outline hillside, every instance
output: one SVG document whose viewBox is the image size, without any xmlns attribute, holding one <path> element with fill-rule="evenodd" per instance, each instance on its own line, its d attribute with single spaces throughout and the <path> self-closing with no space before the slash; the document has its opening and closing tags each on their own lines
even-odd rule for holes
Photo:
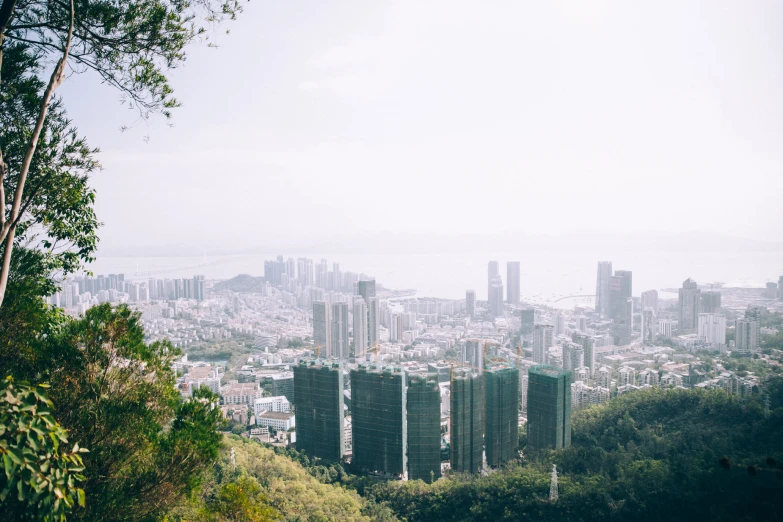
<svg viewBox="0 0 783 522">
<path fill-rule="evenodd" d="M 251 293 L 261 292 L 265 285 L 265 281 L 263 277 L 255 277 L 248 274 L 240 274 L 230 279 L 216 283 L 213 287 L 213 291 L 227 291 Z"/>
<path fill-rule="evenodd" d="M 348 521 L 365 521 L 376 520 L 373 507 L 355 492 L 335 485 L 321 483 L 299 464 L 254 441 L 231 435 L 226 437 L 220 459 L 209 472 L 200 492 L 190 504 L 177 510 L 170 516 L 171 520 L 186 521 L 233 520 L 254 521 L 258 520 L 317 521 L 343 520 Z M 234 450 L 236 466 L 231 463 L 231 449 Z"/>
<path fill-rule="evenodd" d="M 386 502 L 401 519 L 410 521 L 537 520 L 652 520 L 780 520 L 783 512 L 783 474 L 778 463 L 783 462 L 783 408 L 777 408 L 766 417 L 759 400 L 750 400 L 744 404 L 720 391 L 649 389 L 631 393 L 579 413 L 573 422 L 573 447 L 539 456 L 539 461 L 513 465 L 484 477 L 451 475 L 429 486 L 420 482 L 392 483 L 374 486 L 367 495 L 375 501 Z M 555 503 L 548 501 L 552 463 L 557 463 L 559 474 L 559 500 Z M 775 403 L 780 405 L 780 385 L 774 387 Z"/>
</svg>

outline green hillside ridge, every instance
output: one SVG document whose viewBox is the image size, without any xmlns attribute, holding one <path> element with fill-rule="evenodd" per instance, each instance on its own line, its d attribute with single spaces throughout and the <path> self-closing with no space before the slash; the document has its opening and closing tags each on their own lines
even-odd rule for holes
<svg viewBox="0 0 783 522">
<path fill-rule="evenodd" d="M 250 520 L 322 521 L 338 520 L 351 521 L 364 521 L 377 520 L 369 503 L 354 491 L 339 486 L 320 482 L 298 463 L 257 442 L 233 435 L 225 436 L 220 459 L 206 475 L 202 489 L 188 505 L 174 511 L 170 517 L 171 521 Z M 243 485 L 246 490 L 255 490 L 249 484 L 258 487 L 254 495 L 245 495 L 246 501 L 234 502 L 234 509 L 227 509 L 224 499 L 227 487 Z M 235 466 L 231 460 L 232 448 L 234 452 Z M 235 508 L 244 505 L 243 509 Z"/>
<path fill-rule="evenodd" d="M 719 390 L 713 391 L 653 388 L 629 393 L 600 406 L 590 408 L 575 415 L 571 448 L 538 455 L 538 461 L 527 458 L 525 464 L 513 464 L 486 477 L 451 475 L 429 486 L 421 482 L 389 483 L 372 487 L 366 494 L 370 499 L 388 504 L 401 519 L 409 521 L 538 520 L 780 520 L 783 510 L 783 474 L 779 464 L 783 461 L 783 386 L 779 380 L 767 386 L 777 407 L 765 417 L 760 401 L 755 399 L 743 403 Z M 549 502 L 550 479 L 553 462 L 559 470 L 559 500 Z"/>
</svg>

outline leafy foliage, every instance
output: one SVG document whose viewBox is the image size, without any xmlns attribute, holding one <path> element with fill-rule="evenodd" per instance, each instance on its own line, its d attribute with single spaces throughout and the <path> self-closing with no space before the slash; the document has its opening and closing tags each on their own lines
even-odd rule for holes
<svg viewBox="0 0 783 522">
<path fill-rule="evenodd" d="M 170 364 L 180 353 L 167 342 L 146 344 L 139 314 L 124 306 L 114 308 L 106 304 L 89 309 L 83 319 L 67 324 L 59 334 L 44 344 L 38 370 L 51 384 L 56 417 L 69 431 L 73 439 L 90 448 L 92 452 L 85 457 L 87 507 L 78 516 L 86 520 L 137 520 L 157 517 L 196 486 L 202 469 L 217 458 L 220 438 L 215 429 L 220 418 L 215 397 L 206 389 L 199 389 L 190 400 L 182 401 L 174 386 L 175 380 Z"/>
<path fill-rule="evenodd" d="M 173 96 L 173 90 L 165 73 L 185 60 L 185 47 L 196 39 L 209 37 L 208 30 L 226 19 L 233 19 L 241 8 L 239 0 L 80 0 L 75 3 L 75 26 L 70 60 L 78 71 L 90 69 L 98 73 L 104 82 L 120 90 L 125 96 L 128 103 L 144 112 L 161 112 L 168 117 L 171 109 L 179 104 Z M 64 46 L 70 20 L 70 6 L 68 2 L 45 0 L 4 0 L 16 3 L 15 14 L 6 30 L 6 37 L 11 42 L 27 44 L 37 55 L 59 57 Z"/>
<path fill-rule="evenodd" d="M 95 194 L 88 184 L 89 175 L 99 168 L 95 155 L 97 150 L 90 148 L 69 120 L 59 99 L 54 99 L 50 106 L 24 188 L 23 197 L 23 212 L 16 228 L 15 244 L 37 248 L 47 255 L 46 260 L 48 272 L 73 273 L 92 260 L 98 241 L 96 233 L 99 225 L 94 210 Z M 0 144 L 7 171 L 2 181 L 6 196 L 14 194 L 32 130 L 38 116 L 44 85 L 39 76 L 43 73 L 42 57 L 24 43 L 6 43 L 3 50 L 2 67 L 0 73 Z M 8 220 L 10 216 L 11 205 L 3 208 Z M 1 253 L 6 245 L 0 245 Z"/>
<path fill-rule="evenodd" d="M 0 385 L 0 453 L 3 463 L 4 474 L 0 475 L 0 498 L 5 514 L 12 516 L 14 520 L 28 519 L 50 521 L 65 520 L 65 515 L 77 504 L 84 507 L 85 499 L 84 490 L 77 485 L 86 479 L 81 473 L 84 469 L 81 454 L 88 451 L 76 444 L 71 448 L 68 442 L 67 432 L 55 420 L 52 414 L 52 404 L 40 386 L 36 387 L 17 383 L 9 376 Z"/>
<path fill-rule="evenodd" d="M 236 513 L 263 513 L 264 518 L 225 518 L 225 520 L 263 520 L 318 521 L 343 520 L 357 521 L 378 520 L 396 520 L 392 514 L 368 503 L 356 493 L 334 485 L 321 483 L 297 463 L 254 441 L 231 435 L 225 438 L 226 445 L 220 459 L 204 482 L 202 489 L 190 504 L 181 506 L 170 515 L 171 520 L 206 521 L 215 520 L 229 512 Z M 231 455 L 233 448 L 236 465 L 232 464 Z"/>
<path fill-rule="evenodd" d="M 740 404 L 736 398 L 719 391 L 653 389 L 624 394 L 605 405 L 583 410 L 574 419 L 571 447 L 544 455 L 541 461 L 511 465 L 486 477 L 453 474 L 430 485 L 419 482 L 376 484 L 367 494 L 374 501 L 388 504 L 398 516 L 410 521 L 423 520 L 465 521 L 470 520 L 695 520 L 778 520 L 783 506 L 783 474 L 768 463 L 780 461 L 783 450 L 783 408 L 777 407 L 766 417 L 757 398 Z M 560 471 L 558 502 L 550 503 L 548 497 L 552 462 Z M 783 387 L 773 382 L 766 386 L 775 404 L 781 404 Z"/>
</svg>

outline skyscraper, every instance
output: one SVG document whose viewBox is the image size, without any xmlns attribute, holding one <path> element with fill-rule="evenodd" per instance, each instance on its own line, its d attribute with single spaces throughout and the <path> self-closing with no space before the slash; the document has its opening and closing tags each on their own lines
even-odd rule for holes
<svg viewBox="0 0 783 522">
<path fill-rule="evenodd" d="M 344 302 L 332 303 L 331 316 L 331 331 L 330 356 L 338 358 L 342 360 L 347 360 L 349 356 L 349 323 L 348 304 Z"/>
<path fill-rule="evenodd" d="M 506 282 L 507 286 L 507 304 L 519 304 L 520 300 L 520 262 L 516 261 L 507 262 L 507 278 Z"/>
<path fill-rule="evenodd" d="M 528 374 L 527 413 L 528 423 L 528 445 L 533 448 L 540 449 L 550 448 L 558 449 L 570 446 L 571 440 L 571 388 L 572 372 L 546 365 L 539 365 L 529 369 Z"/>
<path fill-rule="evenodd" d="M 485 414 L 486 418 L 485 443 L 487 464 L 493 468 L 516 457 L 518 448 L 519 414 L 519 371 L 507 364 L 501 364 L 490 368 L 485 372 L 486 400 Z"/>
<path fill-rule="evenodd" d="M 520 310 L 520 320 L 521 324 L 520 329 L 520 335 L 524 336 L 532 334 L 533 332 L 535 321 L 535 308 L 528 308 Z"/>
<path fill-rule="evenodd" d="M 554 329 L 552 325 L 539 324 L 534 326 L 533 331 L 533 360 L 540 364 L 546 364 L 547 354 L 548 349 L 552 347 L 553 343 L 553 331 Z"/>
<path fill-rule="evenodd" d="M 700 313 L 719 313 L 721 306 L 721 293 L 718 291 L 705 291 L 700 293 Z"/>
<path fill-rule="evenodd" d="M 783 276 L 780 276 L 778 282 L 778 299 L 783 300 Z"/>
<path fill-rule="evenodd" d="M 428 483 L 441 476 L 441 457 L 440 450 L 441 446 L 440 425 L 441 403 L 440 389 L 437 374 L 426 375 L 408 375 L 407 404 L 407 438 L 408 460 L 408 479 L 413 480 L 420 479 Z"/>
<path fill-rule="evenodd" d="M 590 370 L 590 376 L 592 376 L 596 368 L 596 353 L 595 338 L 586 334 L 575 334 L 573 337 L 574 342 L 578 344 L 582 347 L 584 355 L 584 366 L 587 366 Z"/>
<path fill-rule="evenodd" d="M 488 266 L 488 301 L 490 298 L 490 289 L 492 285 L 492 278 L 499 275 L 499 266 L 498 261 L 489 261 Z"/>
<path fill-rule="evenodd" d="M 368 349 L 373 349 L 380 341 L 380 304 L 377 297 L 370 297 L 367 305 L 368 313 Z"/>
<path fill-rule="evenodd" d="M 711 344 L 721 346 L 726 344 L 726 319 L 724 315 L 701 313 L 698 317 L 698 337 L 705 342 Z"/>
<path fill-rule="evenodd" d="M 480 472 L 483 467 L 483 459 L 485 419 L 485 383 L 484 376 L 470 370 L 455 370 L 451 384 L 450 407 L 450 455 L 451 467 L 454 471 L 476 473 Z"/>
<path fill-rule="evenodd" d="M 303 361 L 293 367 L 294 373 L 294 401 L 296 420 L 297 449 L 304 452 L 309 456 L 338 461 L 342 458 L 344 451 L 344 423 L 343 374 L 340 364 L 323 364 L 313 361 Z"/>
<path fill-rule="evenodd" d="M 698 316 L 700 312 L 700 291 L 696 282 L 689 278 L 683 282 L 682 288 L 679 291 L 679 330 L 696 330 L 698 325 Z"/>
<path fill-rule="evenodd" d="M 379 302 L 376 296 L 376 283 L 374 279 L 369 280 L 358 280 L 356 288 L 357 294 L 361 296 L 367 307 L 367 314 L 366 318 L 367 328 L 367 348 L 372 349 L 379 341 L 380 313 L 379 306 Z"/>
<path fill-rule="evenodd" d="M 623 307 L 615 306 L 615 316 L 613 320 L 612 329 L 614 337 L 614 344 L 618 346 L 626 346 L 631 343 L 633 328 L 633 299 L 629 296 L 625 302 Z"/>
<path fill-rule="evenodd" d="M 313 304 L 313 340 L 316 347 L 320 347 L 321 354 L 328 357 L 332 356 L 331 343 L 332 338 L 331 333 L 331 310 L 328 302 L 324 301 L 315 301 Z"/>
<path fill-rule="evenodd" d="M 356 354 L 366 354 L 368 347 L 368 330 L 367 332 L 368 323 L 367 319 L 368 315 L 366 303 L 361 297 L 357 296 L 354 300 L 353 307 L 353 348 L 350 359 L 353 359 Z"/>
<path fill-rule="evenodd" d="M 596 311 L 602 319 L 609 317 L 609 293 L 610 279 L 612 275 L 612 261 L 599 261 L 597 269 L 596 296 Z"/>
<path fill-rule="evenodd" d="M 374 279 L 370 280 L 359 280 L 357 283 L 357 294 L 361 296 L 365 302 L 365 303 L 369 303 L 370 298 L 376 297 L 376 283 Z"/>
<path fill-rule="evenodd" d="M 653 345 L 655 341 L 655 328 L 657 324 L 657 318 L 653 308 L 649 307 L 643 310 L 642 314 L 641 337 L 642 343 L 645 345 Z"/>
<path fill-rule="evenodd" d="M 642 292 L 641 297 L 640 307 L 643 312 L 648 309 L 652 309 L 653 314 L 657 316 L 658 312 L 658 294 L 657 290 L 650 290 Z"/>
<path fill-rule="evenodd" d="M 373 370 L 360 365 L 358 369 L 351 371 L 351 397 L 353 456 L 352 465 L 364 470 L 403 478 L 407 471 L 407 456 L 406 377 L 404 371 L 391 369 Z"/>
<path fill-rule="evenodd" d="M 490 279 L 489 296 L 488 302 L 490 314 L 494 317 L 501 317 L 503 314 L 503 286 L 502 279 L 498 274 Z"/>
<path fill-rule="evenodd" d="M 584 358 L 584 350 L 580 344 L 566 341 L 562 346 L 563 369 L 572 371 L 585 365 Z"/>
<path fill-rule="evenodd" d="M 626 305 L 628 298 L 632 298 L 632 272 L 624 270 L 617 270 L 614 275 L 610 277 L 609 288 L 609 315 L 611 319 L 621 318 L 625 320 Z"/>
<path fill-rule="evenodd" d="M 760 328 L 761 312 L 761 308 L 749 305 L 745 312 L 745 317 L 742 319 L 737 319 L 735 323 L 735 351 L 741 355 L 752 355 L 758 352 L 761 334 Z"/>
<path fill-rule="evenodd" d="M 475 290 L 466 290 L 466 311 L 467 315 L 471 318 L 475 318 L 476 296 Z"/>
</svg>

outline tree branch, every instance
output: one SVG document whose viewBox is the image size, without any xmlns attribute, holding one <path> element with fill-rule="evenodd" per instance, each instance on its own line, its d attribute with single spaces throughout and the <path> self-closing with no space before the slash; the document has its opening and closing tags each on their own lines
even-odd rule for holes
<svg viewBox="0 0 783 522">
<path fill-rule="evenodd" d="M 0 240 L 5 240 L 6 245 L 3 254 L 2 266 L 0 266 L 0 307 L 2 305 L 8 281 L 15 229 L 10 223 L 16 223 L 22 206 L 22 200 L 25 183 L 43 127 L 52 95 L 65 78 L 65 67 L 68 57 L 73 37 L 75 12 L 74 0 L 70 0 L 70 23 L 64 51 L 52 74 L 42 99 L 38 117 L 18 176 L 19 177 L 10 216 L 10 220 L 5 223 L 0 231 Z M 1 10 L 5 8 L 7 2 L 12 0 L 4 0 Z"/>
</svg>

